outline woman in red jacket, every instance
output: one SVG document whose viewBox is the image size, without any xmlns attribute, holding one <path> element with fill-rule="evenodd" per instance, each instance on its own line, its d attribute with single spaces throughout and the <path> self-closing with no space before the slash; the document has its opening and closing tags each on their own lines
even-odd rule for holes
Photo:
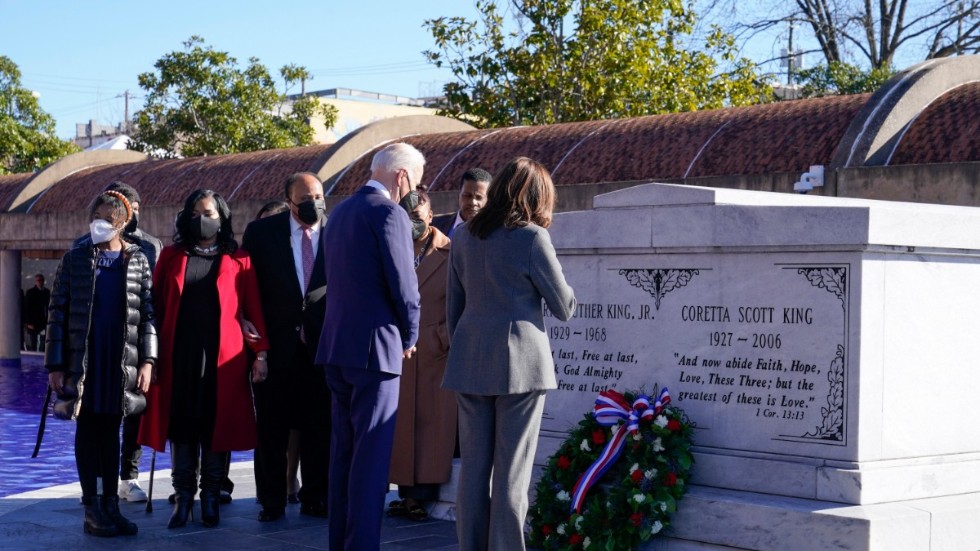
<svg viewBox="0 0 980 551">
<path fill-rule="evenodd" d="M 184 526 L 192 508 L 200 465 L 201 523 L 209 528 L 219 523 L 218 503 L 225 462 L 230 452 L 255 448 L 256 428 L 249 379 L 247 345 L 256 353 L 251 369 L 251 380 L 260 381 L 266 377 L 265 354 L 268 349 L 256 278 L 247 253 L 238 249 L 232 233 L 231 212 L 222 196 L 210 190 L 197 190 L 187 198 L 175 224 L 174 244 L 162 250 L 154 274 L 153 288 L 160 347 L 155 373 L 156 382 L 147 397 L 148 407 L 141 427 L 140 442 L 162 452 L 169 438 L 173 460 L 172 481 L 177 499 L 168 528 Z M 243 336 L 242 321 L 251 321 L 258 333 Z"/>
</svg>

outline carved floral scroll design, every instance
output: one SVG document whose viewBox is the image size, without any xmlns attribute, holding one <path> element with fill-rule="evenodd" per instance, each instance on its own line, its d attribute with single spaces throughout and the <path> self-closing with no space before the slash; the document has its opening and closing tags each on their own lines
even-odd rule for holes
<svg viewBox="0 0 980 551">
<path fill-rule="evenodd" d="M 835 356 L 827 370 L 827 378 L 829 386 L 825 407 L 821 405 L 821 423 L 811 432 L 805 433 L 802 438 L 838 441 L 843 441 L 844 435 L 845 349 L 842 344 L 838 344 Z M 808 279 L 812 286 L 831 292 L 840 300 L 845 317 L 847 316 L 847 267 L 828 267 L 800 267 L 797 272 Z"/>
<path fill-rule="evenodd" d="M 620 269 L 618 274 L 625 277 L 630 284 L 647 292 L 654 298 L 656 311 L 660 309 L 661 301 L 666 294 L 687 285 L 695 275 L 699 275 L 699 269 Z"/>
</svg>

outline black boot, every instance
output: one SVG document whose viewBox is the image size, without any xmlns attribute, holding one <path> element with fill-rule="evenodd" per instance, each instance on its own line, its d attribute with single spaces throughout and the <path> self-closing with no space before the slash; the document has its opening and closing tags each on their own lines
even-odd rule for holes
<svg viewBox="0 0 980 551">
<path fill-rule="evenodd" d="M 109 520 L 114 523 L 120 535 L 135 535 L 138 531 L 137 525 L 124 517 L 121 513 L 118 506 L 119 498 L 117 494 L 110 496 L 101 496 L 101 503 L 102 509 Z"/>
<path fill-rule="evenodd" d="M 219 505 L 221 484 L 224 474 L 227 452 L 215 452 L 206 450 L 202 454 L 201 477 L 201 522 L 206 527 L 213 527 L 219 525 Z"/>
<path fill-rule="evenodd" d="M 113 521 L 109 519 L 102 507 L 101 503 L 98 496 L 83 496 L 82 501 L 85 508 L 83 529 L 85 533 L 100 537 L 112 537 L 117 536 L 119 532 L 117 527 Z"/>
<path fill-rule="evenodd" d="M 201 522 L 204 527 L 213 527 L 219 525 L 219 495 L 202 491 L 201 496 Z"/>
<path fill-rule="evenodd" d="M 185 526 L 189 517 L 193 518 L 193 505 L 194 497 L 193 493 L 178 490 L 175 495 L 175 503 L 173 511 L 167 527 L 171 529 Z"/>
<path fill-rule="evenodd" d="M 172 482 L 175 492 L 174 508 L 167 527 L 171 529 L 185 526 L 189 517 L 193 518 L 193 505 L 196 488 L 197 452 L 197 446 L 183 443 L 171 442 L 172 459 L 173 463 Z"/>
</svg>

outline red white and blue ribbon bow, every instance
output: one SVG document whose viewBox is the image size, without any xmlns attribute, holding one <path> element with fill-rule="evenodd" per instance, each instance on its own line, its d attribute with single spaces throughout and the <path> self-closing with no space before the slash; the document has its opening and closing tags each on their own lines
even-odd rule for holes
<svg viewBox="0 0 980 551">
<path fill-rule="evenodd" d="M 668 390 L 665 386 L 660 392 L 653 408 L 650 407 L 650 398 L 642 393 L 634 401 L 631 408 L 623 395 L 613 390 L 602 391 L 595 401 L 593 414 L 598 424 L 605 426 L 620 425 L 597 459 L 581 476 L 574 486 L 571 504 L 571 512 L 580 513 L 587 492 L 617 461 L 624 447 L 627 434 L 634 434 L 638 431 L 641 422 L 650 422 L 670 401 Z"/>
</svg>

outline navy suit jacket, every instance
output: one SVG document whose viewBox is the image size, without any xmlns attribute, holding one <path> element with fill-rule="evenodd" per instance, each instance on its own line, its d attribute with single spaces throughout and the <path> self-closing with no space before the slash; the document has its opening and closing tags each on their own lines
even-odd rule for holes
<svg viewBox="0 0 980 551">
<path fill-rule="evenodd" d="M 458 215 L 458 211 L 454 211 L 453 213 L 441 214 L 433 217 L 431 224 L 434 227 L 440 230 L 444 235 L 449 236 L 454 223 Z"/>
<path fill-rule="evenodd" d="M 419 307 L 420 298 L 414 264 L 410 222 L 405 210 L 385 196 L 381 191 L 365 185 L 333 209 L 324 230 L 322 256 L 326 271 L 327 296 L 326 313 L 316 358 L 317 364 L 401 374 L 403 350 L 413 347 L 418 339 Z"/>
</svg>

